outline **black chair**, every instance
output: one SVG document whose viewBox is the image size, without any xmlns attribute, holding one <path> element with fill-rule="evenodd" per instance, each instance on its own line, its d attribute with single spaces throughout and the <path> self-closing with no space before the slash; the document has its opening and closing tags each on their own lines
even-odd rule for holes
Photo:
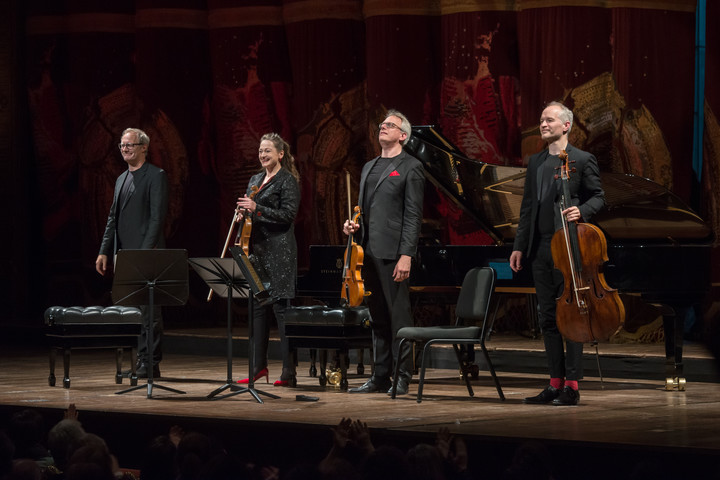
<svg viewBox="0 0 720 480">
<path fill-rule="evenodd" d="M 420 342 L 425 342 L 422 354 L 417 399 L 418 404 L 422 401 L 422 393 L 426 366 L 429 360 L 429 350 L 432 345 L 439 344 L 452 344 L 460 366 L 461 372 L 470 396 L 474 396 L 467 369 L 463 367 L 463 360 L 459 345 L 472 345 L 479 344 L 484 356 L 501 400 L 505 400 L 501 387 L 485 345 L 486 327 L 491 297 L 494 288 L 495 272 L 491 267 L 477 267 L 470 270 L 464 278 L 456 306 L 456 322 L 455 326 L 409 327 L 400 328 L 396 337 L 401 339 L 398 352 L 402 351 L 402 347 L 405 341 Z M 399 368 L 399 363 L 396 358 L 392 392 L 392 398 L 396 397 Z"/>
</svg>

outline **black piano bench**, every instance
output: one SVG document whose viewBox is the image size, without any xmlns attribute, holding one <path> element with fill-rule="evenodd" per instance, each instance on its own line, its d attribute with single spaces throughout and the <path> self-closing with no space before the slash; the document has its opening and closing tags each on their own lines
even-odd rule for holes
<svg viewBox="0 0 720 480">
<path fill-rule="evenodd" d="M 340 380 L 339 385 L 342 390 L 347 390 L 348 386 L 347 375 L 348 353 L 350 349 L 372 348 L 372 331 L 370 327 L 371 319 L 368 308 L 364 306 L 354 307 L 299 306 L 287 308 L 285 315 L 285 332 L 290 350 L 300 348 L 321 349 L 319 382 L 321 386 L 325 386 L 327 382 L 326 370 L 327 360 L 327 349 L 335 350 L 339 353 Z"/>
<path fill-rule="evenodd" d="M 50 349 L 49 365 L 50 373 L 48 380 L 49 386 L 55 386 L 55 363 L 57 350 L 62 348 L 64 369 L 63 388 L 70 388 L 70 353 L 72 349 L 116 348 L 116 370 L 115 383 L 122 384 L 122 359 L 124 349 L 131 349 L 131 385 L 137 385 L 136 364 L 138 338 L 142 330 L 142 318 L 140 310 L 135 307 L 116 306 L 106 307 L 99 306 L 83 307 L 76 306 L 70 307 L 53 306 L 47 309 L 44 314 L 46 329 L 46 336 Z"/>
</svg>

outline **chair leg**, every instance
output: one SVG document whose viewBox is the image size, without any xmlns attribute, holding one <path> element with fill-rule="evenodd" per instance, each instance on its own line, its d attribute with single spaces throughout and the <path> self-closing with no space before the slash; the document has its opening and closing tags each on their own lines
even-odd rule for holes
<svg viewBox="0 0 720 480">
<path fill-rule="evenodd" d="M 493 379 L 500 398 L 504 401 L 505 397 L 503 393 L 493 365 L 490 359 L 490 357 L 486 347 L 484 341 L 481 341 L 480 344 L 483 354 L 488 365 L 489 370 Z"/>
<path fill-rule="evenodd" d="M 599 376 L 601 383 L 601 389 L 604 389 L 604 382 L 601 367 L 599 355 L 598 342 L 592 342 L 592 345 L 594 345 L 596 353 L 596 360 L 598 371 Z"/>
<path fill-rule="evenodd" d="M 474 397 L 474 392 L 472 388 L 468 374 L 468 369 L 464 367 L 462 353 L 459 348 L 457 344 L 453 344 L 453 348 L 454 350 L 460 367 L 461 375 L 466 385 L 470 397 Z"/>
<path fill-rule="evenodd" d="M 392 400 L 396 398 L 396 394 L 398 381 L 399 371 L 400 357 L 400 353 L 404 344 L 408 339 L 402 338 L 398 346 L 398 353 L 394 363 L 395 363 L 394 370 L 392 385 L 391 396 Z"/>
<path fill-rule="evenodd" d="M 429 357 L 429 349 L 432 344 L 431 340 L 424 345 L 422 356 L 420 370 L 418 389 L 417 399 L 417 403 L 421 403 L 422 399 L 422 394 L 426 369 L 426 364 Z"/>
</svg>

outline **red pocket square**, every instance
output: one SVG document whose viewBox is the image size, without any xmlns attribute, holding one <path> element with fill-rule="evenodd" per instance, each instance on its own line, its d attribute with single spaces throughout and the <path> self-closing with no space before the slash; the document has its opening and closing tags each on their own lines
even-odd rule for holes
<svg viewBox="0 0 720 480">
<path fill-rule="evenodd" d="M 389 174 L 390 177 L 397 176 L 401 175 L 395 170 Z"/>
</svg>

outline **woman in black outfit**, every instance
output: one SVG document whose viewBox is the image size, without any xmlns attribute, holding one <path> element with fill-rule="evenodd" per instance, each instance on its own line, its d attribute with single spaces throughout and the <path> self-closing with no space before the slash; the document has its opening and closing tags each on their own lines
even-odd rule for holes
<svg viewBox="0 0 720 480">
<path fill-rule="evenodd" d="M 264 170 L 250 178 L 246 195 L 238 199 L 237 204 L 241 212 L 248 212 L 252 217 L 252 226 L 249 244 L 250 259 L 264 285 L 274 299 L 271 305 L 261 306 L 254 300 L 253 313 L 254 381 L 264 377 L 269 381 L 267 358 L 270 322 L 268 313 L 272 310 L 278 323 L 283 360 L 283 369 L 280 379 L 275 382 L 274 386 L 295 386 L 295 360 L 289 349 L 284 330 L 284 314 L 290 300 L 294 298 L 297 270 L 297 247 L 294 232 L 294 224 L 300 200 L 299 176 L 288 144 L 277 133 L 268 133 L 261 138 L 259 150 L 259 160 Z M 248 383 L 248 378 L 237 382 Z M 253 194 L 254 186 L 258 190 Z"/>
</svg>

